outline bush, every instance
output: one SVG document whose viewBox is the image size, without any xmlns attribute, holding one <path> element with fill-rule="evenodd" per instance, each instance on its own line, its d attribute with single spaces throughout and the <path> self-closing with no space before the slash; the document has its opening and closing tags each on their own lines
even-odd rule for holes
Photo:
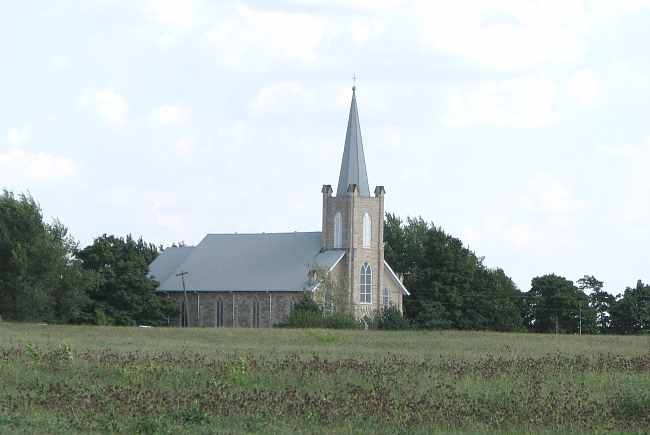
<svg viewBox="0 0 650 435">
<path fill-rule="evenodd" d="M 297 328 L 316 328 L 339 329 L 357 329 L 361 328 L 361 324 L 351 314 L 338 312 L 330 313 L 324 313 L 319 310 L 318 312 L 299 310 L 294 309 L 291 313 L 286 323 L 281 324 L 282 327 Z"/>
<path fill-rule="evenodd" d="M 410 329 L 411 325 L 409 321 L 403 317 L 401 310 L 400 312 L 394 305 L 374 312 L 371 316 L 366 317 L 366 323 L 370 329 L 387 330 L 397 330 Z"/>
<path fill-rule="evenodd" d="M 362 326 L 360 322 L 354 318 L 354 316 L 348 313 L 334 312 L 335 313 L 325 314 L 321 316 L 322 322 L 322 328 L 335 329 L 360 329 Z"/>
<path fill-rule="evenodd" d="M 317 314 L 315 313 L 321 313 L 322 311 L 320 307 L 314 300 L 310 292 L 304 292 L 303 299 L 295 304 L 293 308 L 293 312 L 305 312 Z"/>
<path fill-rule="evenodd" d="M 314 301 L 310 293 L 305 292 L 303 299 L 294 305 L 287 321 L 279 326 L 294 328 L 316 328 L 339 329 L 357 329 L 361 328 L 361 323 L 354 318 L 352 314 L 340 312 L 324 313 L 320 306 Z"/>
</svg>

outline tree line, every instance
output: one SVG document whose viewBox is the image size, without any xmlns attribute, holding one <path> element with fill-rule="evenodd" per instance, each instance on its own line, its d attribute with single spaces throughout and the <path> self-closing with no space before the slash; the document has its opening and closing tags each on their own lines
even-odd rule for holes
<svg viewBox="0 0 650 435">
<path fill-rule="evenodd" d="M 150 324 L 156 325 L 165 324 L 167 318 L 175 312 L 175 306 L 173 302 L 154 293 L 157 283 L 147 276 L 148 265 L 155 259 L 159 252 L 159 248 L 140 239 L 136 240 L 130 236 L 120 237 L 105 234 L 96 238 L 92 244 L 82 249 L 63 224 L 57 220 L 46 224 L 40 207 L 30 195 L 16 195 L 5 190 L 0 197 L 0 315 L 3 319 L 19 321 L 34 321 L 64 323 L 85 323 L 123 325 Z"/>
<path fill-rule="evenodd" d="M 411 296 L 404 298 L 404 318 L 412 327 L 424 329 L 448 329 L 577 333 L 609 333 L 624 334 L 647 333 L 650 329 L 650 286 L 640 281 L 616 297 L 604 291 L 602 282 L 591 276 L 584 276 L 575 283 L 563 277 L 551 274 L 533 278 L 530 290 L 522 293 L 502 269 L 488 269 L 483 260 L 458 239 L 420 218 L 403 220 L 392 214 L 387 214 L 385 224 L 385 257 L 396 272 L 403 275 Z M 158 284 L 148 277 L 148 266 L 163 248 L 129 236 L 99 235 L 90 246 L 82 248 L 60 221 L 45 222 L 41 208 L 30 195 L 16 195 L 5 190 L 0 196 L 0 317 L 7 320 L 124 325 L 164 325 L 176 312 L 174 301 L 153 292 Z"/>
<path fill-rule="evenodd" d="M 533 278 L 530 290 L 522 292 L 501 268 L 491 269 L 484 264 L 484 260 L 464 245 L 461 240 L 448 234 L 440 228 L 419 218 L 409 218 L 405 221 L 392 214 L 387 214 L 385 222 L 385 257 L 395 271 L 403 275 L 405 285 L 412 294 L 404 299 L 404 315 L 416 328 L 435 329 L 455 329 L 573 333 L 591 333 L 637 334 L 650 332 L 650 286 L 638 280 L 636 286 L 627 288 L 617 298 L 604 290 L 604 284 L 592 275 L 586 275 L 574 282 L 553 273 Z"/>
</svg>

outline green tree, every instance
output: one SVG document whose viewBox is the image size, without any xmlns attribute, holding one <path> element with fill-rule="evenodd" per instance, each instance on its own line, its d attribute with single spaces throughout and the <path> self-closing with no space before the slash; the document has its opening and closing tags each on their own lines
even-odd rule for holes
<svg viewBox="0 0 650 435">
<path fill-rule="evenodd" d="M 38 321 L 61 322 L 78 321 L 80 314 L 89 301 L 86 295 L 87 286 L 92 285 L 92 278 L 80 269 L 78 260 L 73 256 L 78 243 L 69 235 L 67 228 L 58 221 L 48 224 L 44 222 L 41 208 L 31 196 L 23 194 L 17 196 L 5 190 L 0 197 L 0 315 L 9 319 L 24 321 Z"/>
<path fill-rule="evenodd" d="M 611 319 L 611 327 L 612 331 L 618 334 L 629 334 L 650 333 L 650 285 L 644 284 L 640 279 L 634 288 L 627 287 L 622 297 L 613 304 L 610 311 Z"/>
<path fill-rule="evenodd" d="M 155 293 L 158 283 L 148 276 L 148 265 L 159 255 L 156 245 L 145 243 L 141 238 L 136 241 L 130 235 L 125 238 L 104 235 L 94 240 L 93 244 L 78 252 L 83 268 L 97 275 L 98 285 L 89 293 L 92 303 L 87 313 L 88 319 L 97 323 L 109 323 L 119 325 L 151 324 L 156 325 L 165 324 L 168 317 L 175 314 L 175 302 Z"/>
<path fill-rule="evenodd" d="M 575 333 L 579 331 L 582 324 L 582 332 L 594 332 L 596 323 L 596 311 L 588 307 L 588 297 L 569 280 L 563 277 L 552 274 L 532 278 L 531 289 L 526 296 L 527 307 L 526 312 L 526 318 L 529 328 L 538 332 L 566 332 Z"/>
<path fill-rule="evenodd" d="M 416 327 L 438 329 L 444 328 L 510 330 L 521 328 L 522 323 L 520 312 L 521 294 L 512 281 L 501 269 L 488 269 L 480 257 L 463 245 L 462 241 L 445 233 L 442 229 L 419 218 L 410 218 L 405 222 L 395 215 L 386 214 L 384 234 L 386 259 L 397 272 L 405 275 L 405 285 L 411 292 L 411 296 L 404 299 L 405 315 Z"/>
<path fill-rule="evenodd" d="M 584 292 L 588 291 L 592 292 L 588 296 L 588 303 L 590 308 L 596 312 L 596 330 L 600 333 L 605 333 L 609 330 L 610 324 L 610 317 L 609 312 L 612 306 L 616 302 L 615 297 L 603 290 L 604 283 L 595 278 L 593 275 L 586 275 L 577 281 L 578 288 Z"/>
</svg>

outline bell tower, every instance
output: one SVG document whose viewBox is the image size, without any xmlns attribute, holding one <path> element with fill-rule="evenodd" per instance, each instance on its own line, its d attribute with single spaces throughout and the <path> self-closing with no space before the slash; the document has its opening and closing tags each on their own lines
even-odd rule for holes
<svg viewBox="0 0 650 435">
<path fill-rule="evenodd" d="M 324 250 L 338 249 L 345 250 L 342 267 L 348 288 L 349 304 L 357 318 L 381 308 L 381 293 L 384 268 L 384 186 L 377 186 L 372 197 L 370 193 L 356 99 L 356 87 L 352 86 L 352 98 L 336 195 L 334 197 L 331 185 L 324 185 L 322 189 L 323 201 L 322 228 L 322 246 Z"/>
</svg>

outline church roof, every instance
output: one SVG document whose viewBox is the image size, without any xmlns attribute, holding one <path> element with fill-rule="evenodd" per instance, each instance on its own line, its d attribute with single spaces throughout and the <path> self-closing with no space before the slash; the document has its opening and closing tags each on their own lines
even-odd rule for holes
<svg viewBox="0 0 650 435">
<path fill-rule="evenodd" d="M 341 196 L 347 194 L 348 186 L 355 183 L 358 187 L 360 196 L 369 197 L 370 195 L 360 126 L 357 107 L 356 98 L 355 87 L 352 87 L 353 92 L 347 128 L 344 150 L 337 191 L 337 196 Z"/>
<path fill-rule="evenodd" d="M 161 252 L 159 256 L 149 265 L 149 275 L 160 283 L 164 282 L 166 280 L 172 275 L 173 275 L 180 264 L 182 264 L 195 247 L 170 247 Z"/>
<path fill-rule="evenodd" d="M 311 289 L 312 285 L 308 280 L 308 272 L 315 266 L 330 270 L 345 254 L 345 250 L 333 250 L 321 251 L 321 232 L 296 232 L 290 233 L 234 234 L 209 234 L 184 257 L 172 248 L 163 251 L 150 267 L 150 273 L 160 282 L 159 291 L 182 291 L 181 280 L 175 275 L 180 272 L 188 272 L 185 277 L 186 289 L 190 291 L 301 291 Z M 169 265 L 174 263 L 175 267 L 171 273 Z"/>
</svg>

